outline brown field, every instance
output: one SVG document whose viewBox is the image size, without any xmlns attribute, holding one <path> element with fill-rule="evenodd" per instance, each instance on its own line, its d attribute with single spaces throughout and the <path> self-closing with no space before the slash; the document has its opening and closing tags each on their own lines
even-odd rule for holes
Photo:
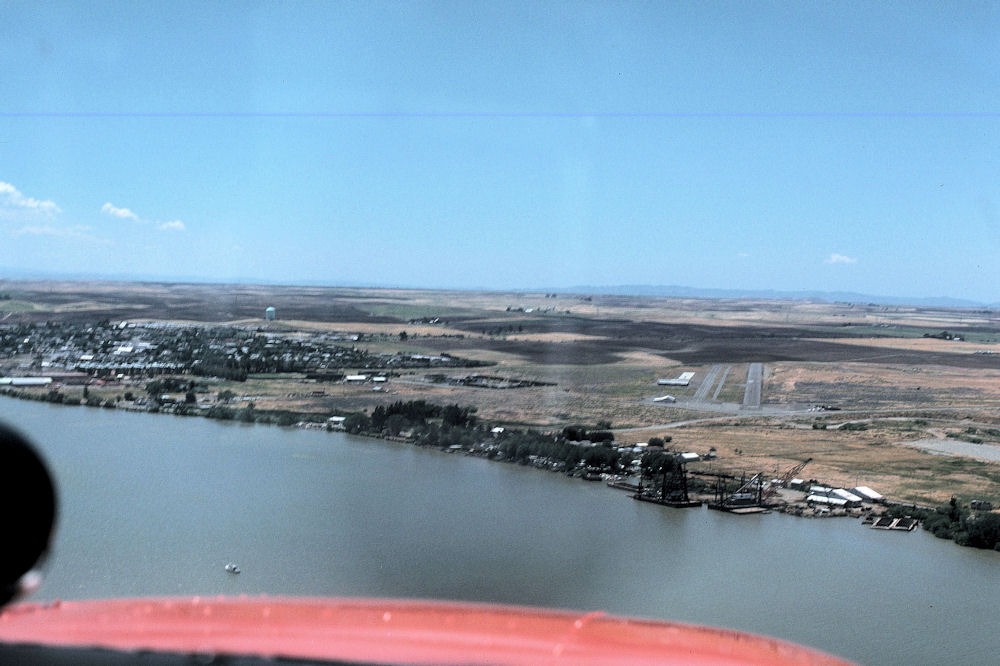
<svg viewBox="0 0 1000 666">
<path fill-rule="evenodd" d="M 933 455 L 900 443 L 959 432 L 965 423 L 994 423 L 1000 419 L 1000 315 L 997 311 L 797 301 L 675 299 L 644 297 L 495 292 L 457 292 L 350 288 L 134 283 L 0 281 L 0 290 L 11 293 L 17 306 L 5 312 L 0 301 L 0 325 L 47 321 L 149 320 L 261 326 L 264 308 L 276 306 L 279 321 L 269 325 L 272 330 L 364 334 L 360 345 L 379 352 L 447 353 L 494 363 L 488 373 L 551 383 L 555 386 L 502 390 L 429 384 L 421 371 L 407 371 L 389 381 L 383 392 L 341 384 L 311 383 L 292 377 L 232 383 L 200 380 L 209 394 L 225 388 L 257 399 L 258 407 L 306 410 L 330 414 L 365 410 L 397 400 L 421 399 L 475 406 L 481 419 L 491 423 L 556 429 L 568 424 L 610 420 L 615 428 L 647 428 L 618 435 L 625 442 L 643 441 L 656 434 L 671 434 L 677 447 L 701 451 L 715 445 L 720 458 L 714 465 L 731 471 L 775 471 L 812 455 L 806 475 L 834 484 L 866 484 L 900 500 L 941 501 L 953 494 L 990 498 L 1000 503 L 1000 465 L 961 456 Z M 765 363 L 763 403 L 768 413 L 740 410 L 748 365 Z M 701 383 L 715 364 L 729 369 L 723 387 L 710 387 L 706 404 L 691 403 Z M 814 430 L 811 424 L 873 418 L 871 429 L 860 431 Z M 656 379 L 692 370 L 697 376 L 690 387 L 656 386 Z M 963 336 L 960 342 L 921 337 L 945 330 Z M 904 426 L 882 418 L 891 414 L 930 424 Z M 653 404 L 650 398 L 670 393 L 680 400 L 677 405 Z M 812 404 L 837 408 L 842 411 L 807 411 Z M 110 395 L 125 389 L 111 385 L 100 390 Z"/>
<path fill-rule="evenodd" d="M 844 487 L 868 485 L 893 498 L 928 504 L 944 503 L 953 495 L 964 497 L 997 497 L 1000 486 L 1000 465 L 957 456 L 934 455 L 911 447 L 898 445 L 900 441 L 917 439 L 927 434 L 911 422 L 883 422 L 865 431 L 814 430 L 810 427 L 791 427 L 780 422 L 698 424 L 670 430 L 677 448 L 702 452 L 714 445 L 720 460 L 712 463 L 700 463 L 694 468 L 738 473 L 742 471 L 762 471 L 773 476 L 808 458 L 814 459 L 802 472 L 803 478 L 820 480 L 824 483 Z"/>
<path fill-rule="evenodd" d="M 827 341 L 845 345 L 857 345 L 872 348 L 897 349 L 909 351 L 961 354 L 973 354 L 978 351 L 990 349 L 992 345 L 961 341 L 955 341 L 920 337 L 922 338 L 880 338 L 858 339 L 836 339 Z"/>
</svg>

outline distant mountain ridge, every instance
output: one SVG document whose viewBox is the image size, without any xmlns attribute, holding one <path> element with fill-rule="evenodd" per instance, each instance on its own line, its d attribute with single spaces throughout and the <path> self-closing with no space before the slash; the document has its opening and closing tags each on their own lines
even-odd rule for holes
<svg viewBox="0 0 1000 666">
<path fill-rule="evenodd" d="M 831 302 L 872 303 L 885 305 L 928 307 L 979 308 L 1000 308 L 1000 303 L 990 303 L 947 297 L 902 297 L 882 296 L 852 292 L 802 290 L 798 291 L 723 289 L 701 288 L 673 285 L 627 285 L 605 286 L 581 285 L 564 288 L 548 289 L 551 293 L 571 293 L 681 298 L 790 300 Z"/>
</svg>

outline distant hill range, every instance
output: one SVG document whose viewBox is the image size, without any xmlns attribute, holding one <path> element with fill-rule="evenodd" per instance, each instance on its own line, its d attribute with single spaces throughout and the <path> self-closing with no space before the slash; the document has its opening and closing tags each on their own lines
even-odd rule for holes
<svg viewBox="0 0 1000 666">
<path fill-rule="evenodd" d="M 860 303 L 871 303 L 883 305 L 926 307 L 971 308 L 1000 308 L 1000 303 L 990 304 L 969 300 L 946 297 L 903 297 L 881 296 L 851 292 L 753 290 L 711 289 L 680 286 L 634 285 L 600 286 L 583 285 L 564 288 L 538 290 L 554 293 L 592 294 L 707 299 L 754 299 Z"/>
<path fill-rule="evenodd" d="M 607 285 L 601 286 L 585 285 L 555 288 L 543 287 L 527 289 L 483 286 L 465 287 L 404 284 L 384 284 L 349 281 L 333 284 L 325 280 L 307 280 L 287 281 L 248 277 L 208 278 L 198 276 L 68 272 L 33 269 L 16 269 L 0 265 L 0 279 L 55 280 L 89 280 L 123 282 L 230 284 L 291 285 L 356 288 L 421 289 L 534 292 L 568 294 L 588 294 L 706 299 L 754 299 L 829 302 L 866 303 L 898 306 L 1000 309 L 1000 302 L 989 303 L 946 297 L 896 297 L 847 292 L 711 289 L 671 285 Z"/>
</svg>

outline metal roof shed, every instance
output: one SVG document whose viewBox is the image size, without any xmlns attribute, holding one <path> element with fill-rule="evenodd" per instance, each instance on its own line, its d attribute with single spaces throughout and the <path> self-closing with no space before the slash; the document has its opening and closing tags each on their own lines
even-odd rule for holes
<svg viewBox="0 0 1000 666">
<path fill-rule="evenodd" d="M 847 504 L 847 500 L 841 498 L 812 494 L 807 497 L 806 501 L 818 504 L 823 504 L 835 506 L 844 506 Z"/>
<path fill-rule="evenodd" d="M 833 490 L 831 494 L 838 497 L 844 499 L 850 503 L 861 503 L 863 498 L 855 494 L 844 489 L 837 489 Z"/>
<path fill-rule="evenodd" d="M 882 501 L 884 497 L 869 487 L 865 486 L 860 486 L 852 489 L 851 492 L 861 497 L 863 501 L 870 502 L 877 502 Z"/>
</svg>

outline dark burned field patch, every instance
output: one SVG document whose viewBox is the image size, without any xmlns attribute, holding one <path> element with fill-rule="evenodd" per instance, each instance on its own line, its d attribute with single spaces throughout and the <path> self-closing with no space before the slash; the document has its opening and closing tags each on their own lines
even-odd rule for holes
<svg viewBox="0 0 1000 666">
<path fill-rule="evenodd" d="M 146 318 L 164 320 L 186 320 L 204 322 L 221 322 L 240 319 L 263 319 L 265 309 L 270 306 L 277 307 L 279 319 L 332 322 L 395 323 L 399 320 L 391 317 L 375 316 L 353 304 L 350 295 L 332 297 L 326 289 L 283 287 L 279 288 L 214 285 L 171 285 L 140 285 L 137 289 L 107 288 L 97 287 L 90 289 L 77 285 L 69 292 L 43 290 L 23 290 L 26 299 L 40 305 L 40 310 L 23 314 L 20 320 L 36 322 L 51 320 L 82 322 L 110 319 Z M 89 303 L 90 307 L 53 313 L 52 309 L 80 302 Z"/>
<path fill-rule="evenodd" d="M 830 332 L 776 327 L 712 326 L 614 320 L 597 320 L 563 317 L 549 320 L 527 319 L 515 320 L 507 325 L 520 326 L 523 333 L 571 333 L 593 336 L 600 339 L 557 342 L 531 341 L 493 337 L 443 341 L 429 343 L 443 351 L 454 349 L 480 349 L 510 353 L 539 364 L 589 365 L 615 362 L 619 354 L 637 350 L 652 352 L 688 365 L 702 364 L 794 361 L 815 362 L 853 362 L 875 361 L 886 364 L 915 366 L 936 365 L 966 368 L 1000 369 L 1000 355 L 957 354 L 891 349 L 830 341 L 830 337 L 849 339 L 863 337 L 846 333 L 832 336 Z M 481 321 L 460 322 L 456 327 L 476 333 L 487 327 Z"/>
<path fill-rule="evenodd" d="M 876 385 L 860 383 L 845 384 L 837 382 L 800 381 L 795 383 L 794 393 L 797 401 L 821 404 L 844 404 L 863 405 L 868 408 L 887 407 L 902 404 L 912 407 L 938 404 L 954 398 L 974 400 L 981 394 L 975 389 L 951 389 L 947 390 L 886 385 Z"/>
<path fill-rule="evenodd" d="M 435 339 L 421 340 L 421 346 L 429 347 L 441 352 L 449 352 L 459 354 L 465 350 L 486 350 L 506 353 L 518 356 L 530 362 L 545 365 L 592 365 L 613 363 L 619 360 L 618 353 L 628 351 L 631 347 L 618 345 L 601 340 L 550 343 L 546 342 L 509 340 L 498 338 Z"/>
</svg>

